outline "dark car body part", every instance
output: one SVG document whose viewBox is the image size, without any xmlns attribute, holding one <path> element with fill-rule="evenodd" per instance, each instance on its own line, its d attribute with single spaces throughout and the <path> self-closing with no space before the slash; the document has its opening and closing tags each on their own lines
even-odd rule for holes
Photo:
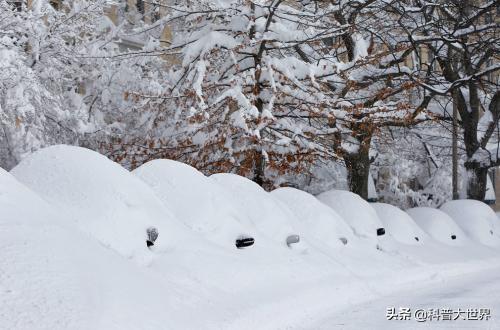
<svg viewBox="0 0 500 330">
<path fill-rule="evenodd" d="M 238 249 L 240 249 L 251 246 L 253 245 L 255 241 L 254 238 L 250 237 L 241 237 L 237 239 L 236 238 L 235 245 Z"/>
<path fill-rule="evenodd" d="M 148 248 L 154 246 L 154 242 L 155 242 L 159 235 L 158 230 L 154 227 L 150 227 L 146 229 L 147 234 L 147 238 L 146 243 Z"/>
<path fill-rule="evenodd" d="M 289 246 L 293 244 L 299 243 L 300 241 L 300 236 L 298 235 L 291 235 L 286 238 L 286 244 Z"/>
</svg>

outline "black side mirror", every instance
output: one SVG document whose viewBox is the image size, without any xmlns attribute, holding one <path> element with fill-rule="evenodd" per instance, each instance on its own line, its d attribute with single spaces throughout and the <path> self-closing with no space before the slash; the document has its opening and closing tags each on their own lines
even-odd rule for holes
<svg viewBox="0 0 500 330">
<path fill-rule="evenodd" d="M 377 236 L 381 236 L 385 235 L 385 228 L 378 228 L 376 232 L 377 234 Z"/>
<path fill-rule="evenodd" d="M 254 238 L 248 237 L 241 237 L 237 239 L 236 238 L 235 246 L 239 249 L 240 249 L 251 246 L 254 244 Z"/>
<path fill-rule="evenodd" d="M 288 236 L 286 240 L 286 244 L 289 246 L 293 244 L 295 244 L 299 242 L 300 242 L 300 236 L 298 235 L 291 235 L 289 236 Z"/>
</svg>

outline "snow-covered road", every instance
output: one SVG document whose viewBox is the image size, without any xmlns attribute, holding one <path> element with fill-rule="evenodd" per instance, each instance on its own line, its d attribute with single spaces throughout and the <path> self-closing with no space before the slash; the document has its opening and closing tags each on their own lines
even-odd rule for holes
<svg viewBox="0 0 500 330">
<path fill-rule="evenodd" d="M 305 327 L 311 329 L 460 329 L 500 329 L 500 268 L 486 272 L 466 275 L 447 279 L 438 284 L 434 284 L 423 288 L 414 288 L 392 294 L 380 299 L 357 305 L 341 311 L 337 311 L 316 323 Z M 458 311 L 466 311 L 473 308 L 473 313 L 468 316 L 465 312 L 460 314 L 459 320 L 438 320 L 434 317 L 431 321 L 421 322 L 416 321 L 414 314 L 416 310 L 441 310 L 448 308 L 453 311 L 452 318 L 457 317 Z M 411 320 L 387 319 L 387 309 L 395 307 L 395 311 L 398 315 L 401 308 L 411 308 Z M 463 320 L 463 318 L 475 318 L 474 309 L 490 309 L 491 317 L 487 320 Z M 439 318 L 447 317 L 442 314 Z"/>
</svg>

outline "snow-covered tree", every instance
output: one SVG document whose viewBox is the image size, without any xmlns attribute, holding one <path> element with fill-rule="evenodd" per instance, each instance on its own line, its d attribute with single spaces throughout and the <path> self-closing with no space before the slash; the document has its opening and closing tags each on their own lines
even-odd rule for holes
<svg viewBox="0 0 500 330">
<path fill-rule="evenodd" d="M 463 132 L 463 138 L 466 154 L 465 167 L 468 171 L 469 181 L 467 191 L 468 198 L 483 200 L 485 195 L 488 168 L 500 165 L 498 149 L 498 124 L 500 116 L 500 93 L 498 89 L 498 75 L 500 71 L 499 54 L 500 40 L 498 18 L 495 19 L 498 8 L 498 1 L 464 1 L 444 0 L 426 1 L 415 0 L 394 3 L 394 10 L 400 18 L 400 28 L 405 31 L 409 43 L 415 52 L 416 65 L 421 71 L 426 73 L 426 80 L 416 79 L 420 85 L 434 94 L 449 97 L 457 108 L 459 115 L 459 123 Z"/>
<path fill-rule="evenodd" d="M 77 1 L 65 2 L 60 11 L 53 8 L 49 2 L 41 0 L 31 2 L 30 6 L 13 7 L 13 3 L 3 0 L 0 3 L 0 51 L 2 55 L 0 59 L 0 82 L 1 86 L 0 97 L 0 123 L 2 130 L 0 145 L 3 150 L 1 163 L 2 167 L 9 168 L 16 164 L 24 154 L 44 146 L 56 143 L 64 143 L 77 144 L 80 135 L 94 128 L 80 89 L 85 87 L 86 82 L 95 81 L 106 66 L 90 58 L 100 52 L 100 48 L 105 45 L 106 37 L 110 30 L 104 15 L 106 1 Z"/>
<path fill-rule="evenodd" d="M 431 98 L 431 94 L 415 90 L 416 85 L 408 77 L 415 72 L 408 64 L 408 57 L 411 51 L 405 44 L 395 17 L 391 13 L 391 2 L 372 0 L 365 1 L 310 1 L 304 8 L 316 14 L 323 10 L 322 20 L 327 24 L 345 27 L 336 38 L 323 38 L 321 47 L 305 50 L 297 49 L 299 56 L 310 61 L 325 58 L 335 63 L 338 69 L 335 78 L 335 84 L 331 84 L 337 102 L 336 106 L 343 110 L 342 116 L 338 116 L 332 126 L 336 128 L 337 132 L 325 140 L 344 160 L 347 170 L 348 188 L 366 199 L 368 195 L 368 177 L 370 169 L 370 150 L 373 138 L 384 128 L 393 126 L 406 127 L 428 119 L 425 110 Z"/>
<path fill-rule="evenodd" d="M 157 150 L 156 157 L 166 152 L 175 158 L 185 161 L 209 172 L 218 171 L 233 171 L 247 176 L 262 185 L 271 184 L 266 176 L 287 171 L 297 171 L 310 159 L 320 154 L 334 156 L 333 152 L 321 146 L 316 140 L 318 136 L 331 133 L 334 129 L 317 129 L 312 122 L 334 120 L 336 108 L 329 82 L 338 68 L 331 61 L 321 60 L 313 62 L 305 61 L 296 55 L 296 46 L 311 47 L 315 44 L 320 44 L 322 39 L 337 35 L 342 28 L 339 24 L 323 24 L 313 13 L 306 13 L 282 1 L 238 1 L 216 2 L 205 1 L 190 5 L 172 8 L 171 22 L 182 20 L 168 53 L 178 55 L 182 62 L 178 69 L 171 73 L 169 90 L 159 97 L 157 104 L 165 111 L 157 113 L 153 120 L 159 127 L 163 127 L 163 140 L 151 141 L 152 150 Z"/>
</svg>

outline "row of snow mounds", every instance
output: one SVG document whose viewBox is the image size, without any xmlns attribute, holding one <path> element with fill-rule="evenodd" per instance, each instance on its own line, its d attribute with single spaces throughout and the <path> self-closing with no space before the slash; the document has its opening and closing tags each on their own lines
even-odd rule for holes
<svg viewBox="0 0 500 330">
<path fill-rule="evenodd" d="M 198 288 L 195 292 L 192 287 L 175 285 L 120 256 L 69 223 L 60 212 L 16 179 L 9 173 L 0 168 L 0 330 L 26 329 L 55 330 L 62 329 L 158 329 L 203 328 L 206 324 L 203 319 L 215 313 L 218 309 L 210 304 L 208 298 Z M 193 297 L 198 301 L 206 302 L 204 311 L 197 310 Z M 191 318 L 194 312 L 202 314 L 200 318 Z"/>
<path fill-rule="evenodd" d="M 440 207 L 440 210 L 449 215 L 461 228 L 473 240 L 489 246 L 500 246 L 500 237 L 498 232 L 496 232 L 498 220 L 495 213 L 489 206 L 482 202 L 474 200 L 454 200 L 446 203 Z"/>
<path fill-rule="evenodd" d="M 244 278 L 249 283 L 264 277 L 277 276 L 282 277 L 281 272 L 291 274 L 298 278 L 307 278 L 312 273 L 319 275 L 329 268 L 329 272 L 345 273 L 346 268 L 358 269 L 363 264 L 378 265 L 377 272 L 386 268 L 380 264 L 389 265 L 387 258 L 373 248 L 373 244 L 367 244 L 354 235 L 353 231 L 337 213 L 308 193 L 291 188 L 281 188 L 267 194 L 261 187 L 246 178 L 232 174 L 217 174 L 207 177 L 190 166 L 171 160 L 155 160 L 147 163 L 132 172 L 150 185 L 164 203 L 189 227 L 201 233 L 217 244 L 234 250 L 234 238 L 241 234 L 255 237 L 255 245 L 243 254 L 238 254 L 238 259 L 231 260 L 233 275 L 243 269 L 245 273 L 225 280 L 225 286 L 237 290 L 239 282 Z M 213 252 L 207 248 L 203 253 L 212 265 L 222 263 L 220 267 L 224 268 L 224 256 L 219 255 L 216 260 L 208 258 Z M 297 234 L 301 240 L 297 243 L 286 246 L 286 238 Z M 203 277 L 216 287 L 218 281 L 207 272 Z M 346 246 L 341 256 L 334 250 Z M 153 267 L 162 269 L 163 261 Z M 305 252 L 297 254 L 290 253 L 290 250 Z M 392 258 L 392 265 L 400 262 Z M 327 265 L 331 267 L 318 267 L 318 264 Z M 244 262 L 246 266 L 239 267 L 240 262 Z M 205 262 L 197 260 L 197 265 Z"/>
<path fill-rule="evenodd" d="M 255 238 L 257 246 L 263 244 L 263 240 L 252 225 L 246 214 L 238 211 L 231 201 L 231 196 L 214 182 L 194 168 L 186 164 L 171 160 L 162 159 L 149 161 L 132 172 L 149 185 L 165 205 L 188 227 L 197 232 L 201 233 L 208 239 L 217 244 L 234 247 L 236 239 L 240 237 Z"/>
<path fill-rule="evenodd" d="M 11 171 L 16 178 L 56 208 L 59 214 L 70 223 L 74 223 L 81 230 L 98 239 L 102 244 L 115 250 L 126 257 L 149 258 L 149 252 L 146 245 L 147 231 L 150 227 L 156 228 L 160 234 L 154 247 L 160 250 L 173 249 L 179 244 L 188 245 L 201 239 L 180 223 L 146 184 L 116 163 L 93 151 L 83 148 L 60 145 L 39 150 L 28 157 Z"/>
<path fill-rule="evenodd" d="M 460 227 L 455 222 L 452 218 L 441 210 L 428 207 L 416 207 L 406 211 L 421 228 L 432 238 L 437 241 L 448 245 L 459 246 L 469 243 L 470 240 Z"/>
<path fill-rule="evenodd" d="M 500 240 L 496 228 L 499 224 L 495 213 L 484 203 L 471 200 L 461 200 L 448 202 L 439 209 L 424 207 L 418 207 L 410 209 L 405 212 L 394 206 L 383 203 L 368 203 L 355 194 L 347 191 L 331 190 L 318 195 L 317 198 L 334 210 L 351 226 L 355 234 L 363 239 L 377 242 L 377 246 L 387 251 L 400 249 L 394 245 L 394 241 L 401 244 L 418 246 L 428 243 L 435 247 L 431 240 L 451 246 L 470 246 L 472 241 L 488 246 L 500 246 Z M 387 237 L 375 237 L 377 228 L 384 228 L 387 232 Z"/>
</svg>

